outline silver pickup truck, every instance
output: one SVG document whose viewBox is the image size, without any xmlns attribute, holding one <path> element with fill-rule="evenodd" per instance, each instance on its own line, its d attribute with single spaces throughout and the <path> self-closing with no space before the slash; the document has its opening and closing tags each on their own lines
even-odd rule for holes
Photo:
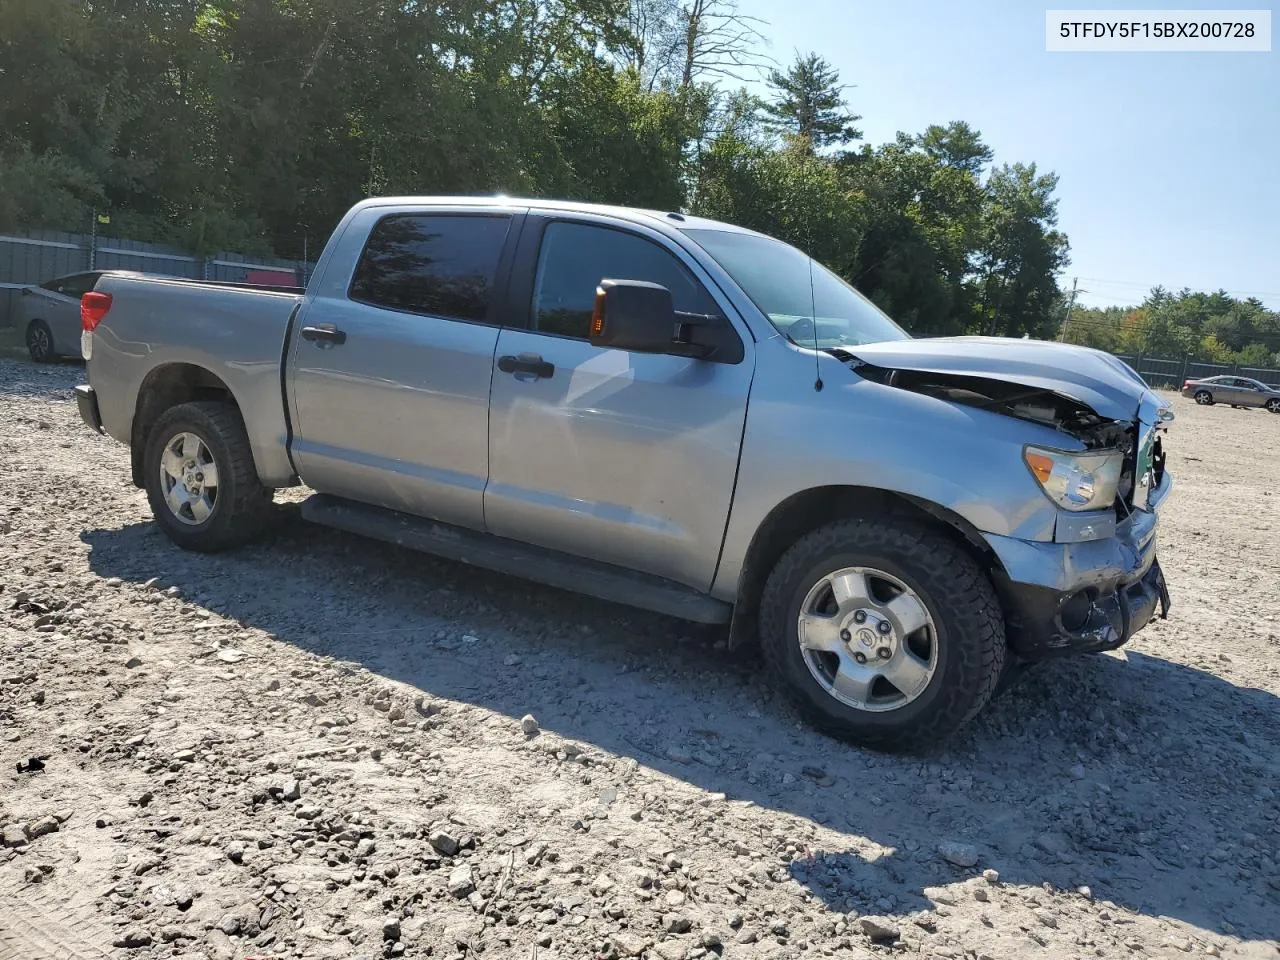
<svg viewBox="0 0 1280 960">
<path fill-rule="evenodd" d="M 157 522 L 179 547 L 208 552 L 244 543 L 264 529 L 273 489 L 304 483 L 314 492 L 301 511 L 308 520 L 598 597 L 705 623 L 726 623 L 731 647 L 759 641 L 768 668 L 818 727 L 880 749 L 913 749 L 940 741 L 979 712 L 1014 665 L 1055 655 L 1115 649 L 1169 606 L 1156 552 L 1157 507 L 1172 487 L 1160 439 L 1172 414 L 1127 365 L 1101 352 L 1054 343 L 986 338 L 912 339 L 858 292 L 795 248 L 761 234 L 676 213 L 500 198 L 405 198 L 362 201 L 337 226 L 304 292 L 105 274 L 81 302 L 89 384 L 76 390 L 83 420 L 131 447 L 133 482 L 147 491 Z"/>
</svg>

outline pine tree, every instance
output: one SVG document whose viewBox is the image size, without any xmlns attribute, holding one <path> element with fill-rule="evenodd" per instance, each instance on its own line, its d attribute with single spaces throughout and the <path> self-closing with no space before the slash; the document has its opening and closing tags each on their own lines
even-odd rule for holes
<svg viewBox="0 0 1280 960">
<path fill-rule="evenodd" d="M 861 132 L 852 125 L 861 117 L 848 111 L 843 94 L 846 87 L 839 82 L 839 72 L 817 53 L 798 56 L 787 72 L 771 71 L 768 82 L 775 92 L 775 97 L 765 108 L 775 127 L 788 135 L 806 142 L 812 150 L 843 144 L 861 138 Z"/>
</svg>

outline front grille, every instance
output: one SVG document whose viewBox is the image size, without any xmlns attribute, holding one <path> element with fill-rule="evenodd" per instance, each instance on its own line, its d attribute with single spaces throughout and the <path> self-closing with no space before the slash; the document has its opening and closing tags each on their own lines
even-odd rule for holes
<svg viewBox="0 0 1280 960">
<path fill-rule="evenodd" d="M 1133 505 L 1139 432 L 1137 426 L 1127 429 L 1122 447 L 1125 453 L 1125 459 L 1117 489 L 1115 508 L 1118 521 L 1124 521 L 1133 511 Z"/>
<path fill-rule="evenodd" d="M 1158 487 L 1164 482 L 1166 455 L 1163 449 L 1162 437 L 1158 431 L 1154 441 L 1152 456 L 1153 489 Z"/>
</svg>

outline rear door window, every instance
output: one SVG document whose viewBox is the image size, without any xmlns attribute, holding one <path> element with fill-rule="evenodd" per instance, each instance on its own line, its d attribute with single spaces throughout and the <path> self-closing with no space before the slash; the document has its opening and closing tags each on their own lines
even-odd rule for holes
<svg viewBox="0 0 1280 960">
<path fill-rule="evenodd" d="M 436 214 L 398 214 L 385 217 L 375 225 L 356 268 L 349 292 L 350 299 L 388 309 L 471 322 L 490 322 L 490 309 L 496 273 L 510 224 L 510 217 L 501 215 Z"/>
</svg>

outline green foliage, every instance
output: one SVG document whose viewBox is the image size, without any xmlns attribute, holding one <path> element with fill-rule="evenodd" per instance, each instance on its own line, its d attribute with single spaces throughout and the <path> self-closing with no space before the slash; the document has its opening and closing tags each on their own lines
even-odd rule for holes
<svg viewBox="0 0 1280 960">
<path fill-rule="evenodd" d="M 852 124 L 861 118 L 848 111 L 843 94 L 844 86 L 840 84 L 838 71 L 816 53 L 800 55 L 786 72 L 770 71 L 768 84 L 775 92 L 774 100 L 765 108 L 776 127 L 788 135 L 803 141 L 812 149 L 843 145 L 862 136 Z"/>
<path fill-rule="evenodd" d="M 1103 309 L 1074 309 L 1065 328 L 1066 341 L 1120 353 L 1167 357 L 1188 357 L 1194 360 L 1251 367 L 1280 367 L 1280 313 L 1269 311 L 1256 299 L 1236 300 L 1224 292 L 1198 293 L 1185 290 L 1175 296 L 1157 286 L 1139 307 L 1114 307 Z"/>
<path fill-rule="evenodd" d="M 946 126 L 930 125 L 923 134 L 916 138 L 916 144 L 932 159 L 944 165 L 978 175 L 993 160 L 993 151 L 981 141 L 980 134 L 963 121 L 955 121 Z"/>
<path fill-rule="evenodd" d="M 91 173 L 60 153 L 52 150 L 39 155 L 33 154 L 25 143 L 0 148 L 0 224 L 64 225 L 71 228 L 87 225 L 86 205 L 102 199 L 101 185 Z"/>
<path fill-rule="evenodd" d="M 1036 166 L 1019 164 L 1001 166 L 991 172 L 986 185 L 986 202 L 977 259 L 980 276 L 979 328 L 988 333 L 1016 336 L 1051 337 L 1059 325 L 1056 308 L 1058 299 L 1056 275 L 1067 264 L 1067 240 L 1055 227 L 1057 222 L 1056 200 L 1051 197 L 1058 181 L 1054 174 L 1037 175 Z"/>
<path fill-rule="evenodd" d="M 83 229 L 94 207 L 110 212 L 114 231 L 208 253 L 224 248 L 299 257 L 306 241 L 313 254 L 350 204 L 370 194 L 525 194 L 689 210 L 767 231 L 811 251 L 916 333 L 1055 334 L 1065 308 L 1055 279 L 1066 263 L 1067 242 L 1056 227 L 1055 178 L 1026 163 L 992 167 L 993 153 L 967 123 L 951 122 L 874 147 L 849 148 L 860 137 L 837 71 L 815 53 L 771 74 L 772 102 L 720 87 L 726 77 L 757 75 L 764 58 L 760 26 L 729 0 L 361 0 L 0 0 L 0 227 Z M 1257 321 L 1251 311 L 1210 306 L 1213 323 L 1171 316 L 1166 336 L 1200 349 L 1206 337 L 1232 352 L 1245 349 Z M 1119 348 L 1134 337 L 1118 321 L 1110 335 Z"/>
</svg>

